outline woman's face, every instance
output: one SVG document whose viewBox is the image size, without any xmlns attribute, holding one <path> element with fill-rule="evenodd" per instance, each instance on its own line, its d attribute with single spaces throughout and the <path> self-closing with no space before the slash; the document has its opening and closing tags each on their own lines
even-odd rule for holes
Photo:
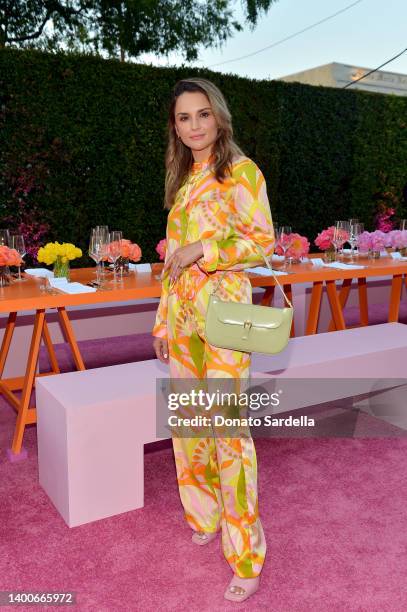
<svg viewBox="0 0 407 612">
<path fill-rule="evenodd" d="M 217 123 L 212 111 L 209 101 L 205 94 L 198 92 L 185 92 L 177 98 L 174 112 L 175 118 L 175 128 L 177 135 L 187 147 L 191 149 L 195 161 L 199 162 L 206 160 L 210 156 L 212 149 L 217 137 L 218 129 Z"/>
</svg>

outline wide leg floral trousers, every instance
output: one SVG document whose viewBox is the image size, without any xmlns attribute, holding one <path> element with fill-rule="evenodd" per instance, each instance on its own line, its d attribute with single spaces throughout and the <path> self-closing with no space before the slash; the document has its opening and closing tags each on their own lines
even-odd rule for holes
<svg viewBox="0 0 407 612">
<path fill-rule="evenodd" d="M 266 542 L 258 510 L 256 453 L 252 438 L 225 438 L 217 436 L 202 438 L 176 437 L 172 437 L 180 497 L 188 524 L 194 531 L 214 532 L 221 529 L 223 553 L 234 573 L 243 578 L 255 577 L 261 572 L 266 552 Z M 171 378 L 198 379 L 228 378 L 244 379 L 249 376 L 250 354 L 214 347 L 205 341 L 201 323 L 192 303 L 186 302 L 181 313 L 175 295 L 170 295 L 168 306 L 168 340 Z"/>
</svg>

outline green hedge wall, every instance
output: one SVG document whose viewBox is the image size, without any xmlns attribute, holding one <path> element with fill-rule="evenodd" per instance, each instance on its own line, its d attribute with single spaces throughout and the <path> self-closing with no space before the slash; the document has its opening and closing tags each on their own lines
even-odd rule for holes
<svg viewBox="0 0 407 612">
<path fill-rule="evenodd" d="M 201 70 L 162 68 L 104 60 L 89 56 L 67 55 L 5 49 L 0 52 L 1 140 L 0 200 L 2 224 L 16 225 L 22 214 L 40 233 L 42 224 L 43 239 L 72 241 L 86 251 L 90 228 L 97 224 L 109 224 L 142 246 L 144 261 L 156 261 L 155 245 L 164 236 L 167 212 L 163 210 L 164 162 L 167 110 L 173 84 L 182 77 L 200 75 L 213 80 L 224 92 L 232 112 L 236 139 L 247 155 L 254 159 L 265 174 L 273 216 L 313 240 L 319 231 L 339 218 L 359 216 L 371 229 L 375 205 L 374 193 L 391 189 L 399 199 L 406 181 L 407 155 L 406 125 L 407 98 L 273 81 L 258 81 Z M 406 203 L 401 202 L 398 214 L 407 217 Z M 82 265 L 88 261 L 85 256 L 76 265 Z"/>
</svg>

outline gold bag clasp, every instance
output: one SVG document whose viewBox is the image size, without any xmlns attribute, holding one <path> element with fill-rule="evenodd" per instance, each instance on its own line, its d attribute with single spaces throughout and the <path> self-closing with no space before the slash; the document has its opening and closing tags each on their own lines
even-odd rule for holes
<svg viewBox="0 0 407 612">
<path fill-rule="evenodd" d="M 243 325 L 244 329 L 244 332 L 242 336 L 242 339 L 247 340 L 249 336 L 250 329 L 252 328 L 252 323 L 250 320 L 246 320 Z"/>
</svg>

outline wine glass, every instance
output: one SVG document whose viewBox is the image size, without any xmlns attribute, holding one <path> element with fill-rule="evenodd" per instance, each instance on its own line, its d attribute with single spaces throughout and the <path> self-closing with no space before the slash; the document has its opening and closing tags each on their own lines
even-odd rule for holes
<svg viewBox="0 0 407 612">
<path fill-rule="evenodd" d="M 0 229 L 0 246 L 9 246 L 10 241 L 10 237 L 9 230 L 7 229 Z"/>
<path fill-rule="evenodd" d="M 292 233 L 292 228 L 289 226 L 281 226 L 277 228 L 276 237 L 276 242 L 281 248 L 283 252 L 284 260 L 283 267 L 282 265 L 281 270 L 287 270 L 287 261 L 286 254 L 292 243 L 291 235 Z"/>
<path fill-rule="evenodd" d="M 101 276 L 100 271 L 100 264 L 103 254 L 106 243 L 106 240 L 108 240 L 104 234 L 99 232 L 94 229 L 91 234 L 88 252 L 91 258 L 95 261 L 96 265 L 96 280 L 99 285 Z"/>
<path fill-rule="evenodd" d="M 338 250 L 342 248 L 344 243 L 348 240 L 350 231 L 350 226 L 348 221 L 336 221 L 334 229 L 334 233 L 332 241 L 335 249 L 335 261 L 338 257 Z"/>
<path fill-rule="evenodd" d="M 350 223 L 349 236 L 348 241 L 351 246 L 351 261 L 355 260 L 354 259 L 354 250 L 356 245 L 358 241 L 359 235 L 363 233 L 364 229 L 364 224 L 350 220 L 354 222 Z"/>
<path fill-rule="evenodd" d="M 107 235 L 106 236 L 109 234 L 109 230 L 107 225 L 99 225 L 94 228 L 97 232 Z"/>
<path fill-rule="evenodd" d="M 405 231 L 403 230 L 407 230 L 407 219 L 401 219 L 400 222 L 400 230 Z"/>
<path fill-rule="evenodd" d="M 103 242 L 105 246 L 108 244 L 109 234 L 109 230 L 107 225 L 99 225 L 94 228 L 96 232 L 100 233 L 103 237 Z M 105 248 L 101 250 L 104 251 L 102 254 L 100 265 L 100 273 L 103 278 L 105 274 L 104 262 L 107 258 L 106 248 Z"/>
<path fill-rule="evenodd" d="M 113 282 L 117 283 L 116 263 L 119 258 L 121 254 L 121 250 L 122 232 L 120 231 L 111 231 L 109 234 L 109 240 L 107 250 L 107 255 L 108 259 L 113 265 L 114 277 Z"/>
<path fill-rule="evenodd" d="M 18 235 L 10 235 L 10 247 L 16 250 L 19 255 L 23 258 L 26 254 L 26 249 L 23 235 L 16 234 Z M 23 281 L 27 279 L 21 278 L 21 263 L 18 267 L 18 281 Z"/>
</svg>

